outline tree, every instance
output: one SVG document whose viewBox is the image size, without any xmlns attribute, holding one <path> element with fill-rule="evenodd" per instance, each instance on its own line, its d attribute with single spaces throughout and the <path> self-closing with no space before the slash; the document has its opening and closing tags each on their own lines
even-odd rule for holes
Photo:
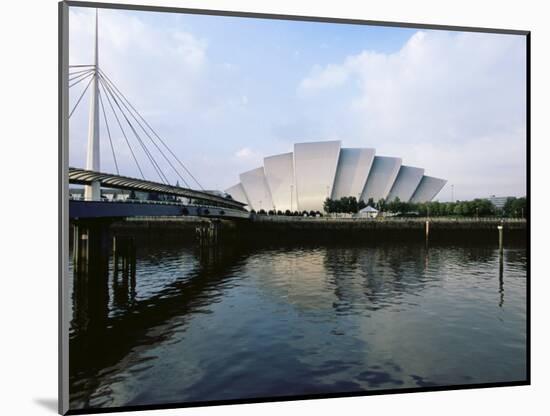
<svg viewBox="0 0 550 416">
<path fill-rule="evenodd" d="M 357 213 L 359 208 L 359 204 L 356 197 L 352 196 L 353 197 L 347 196 L 348 197 L 343 197 L 337 200 L 326 198 L 323 205 L 325 212 L 330 213 Z"/>
<path fill-rule="evenodd" d="M 401 202 L 399 198 L 400 197 L 395 197 L 393 201 L 390 201 L 387 205 L 387 210 L 392 213 L 397 213 L 401 212 Z"/>
<path fill-rule="evenodd" d="M 456 215 L 460 216 L 463 213 L 462 208 L 463 205 L 458 200 L 454 207 L 453 214 Z"/>
<path fill-rule="evenodd" d="M 507 199 L 503 208 L 503 215 L 507 217 L 514 217 L 519 218 L 527 216 L 527 202 L 525 197 L 518 198 L 512 197 Z"/>
<path fill-rule="evenodd" d="M 324 211 L 328 213 L 336 212 L 334 210 L 334 201 L 331 199 L 327 197 L 324 202 L 323 207 Z"/>
</svg>

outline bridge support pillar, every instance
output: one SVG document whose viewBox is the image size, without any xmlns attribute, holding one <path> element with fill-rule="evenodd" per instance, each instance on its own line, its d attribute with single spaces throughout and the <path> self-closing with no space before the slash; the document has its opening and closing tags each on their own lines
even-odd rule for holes
<svg viewBox="0 0 550 416">
<path fill-rule="evenodd" d="M 73 225 L 73 270 L 74 278 L 73 283 L 74 287 L 73 304 L 75 332 L 99 330 L 104 327 L 104 323 L 108 315 L 109 291 L 108 286 L 109 258 L 108 246 L 109 222 L 95 220 L 93 221 L 75 221 Z"/>
<path fill-rule="evenodd" d="M 101 199 L 100 182 L 98 181 L 94 181 L 89 185 L 85 185 L 84 190 L 84 199 L 87 201 L 100 201 Z"/>
<path fill-rule="evenodd" d="M 73 225 L 73 268 L 76 270 L 90 269 L 95 269 L 96 264 L 108 257 L 108 246 L 109 222 L 102 220 L 94 220 L 96 221 L 75 222 Z"/>
<path fill-rule="evenodd" d="M 221 230 L 222 224 L 220 220 L 216 219 L 211 219 L 213 220 L 203 221 L 195 228 L 197 240 L 201 246 L 209 246 L 216 245 L 220 242 L 221 234 Z"/>
</svg>

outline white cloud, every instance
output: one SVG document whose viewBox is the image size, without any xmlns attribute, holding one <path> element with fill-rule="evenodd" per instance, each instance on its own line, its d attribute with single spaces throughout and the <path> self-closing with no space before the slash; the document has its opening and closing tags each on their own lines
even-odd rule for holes
<svg viewBox="0 0 550 416">
<path fill-rule="evenodd" d="M 195 120 L 202 110 L 211 106 L 212 95 L 208 93 L 207 81 L 209 67 L 207 53 L 207 41 L 198 37 L 178 26 L 151 24 L 138 13 L 107 10 L 99 10 L 99 61 L 100 67 L 148 121 L 170 144 L 173 149 L 190 165 L 195 163 L 184 149 L 190 145 L 181 141 L 189 120 Z M 88 64 L 93 63 L 94 9 L 71 7 L 70 12 L 70 64 Z M 71 165 L 85 166 L 88 97 L 85 98 L 71 120 L 70 155 Z M 105 100 L 106 109 L 111 125 L 111 131 L 121 173 L 139 176 L 131 154 Z M 128 136 L 147 178 L 159 179 L 131 132 L 127 131 Z M 102 170 L 114 171 L 110 147 L 104 141 L 101 150 Z M 71 100 L 75 101 L 85 84 L 81 83 L 71 91 Z M 107 133 L 102 125 L 101 139 L 106 139 Z M 164 162 L 160 155 L 156 154 L 156 159 Z M 99 123 L 103 124 L 102 114 Z M 166 172 L 173 174 L 167 167 Z M 154 145 L 149 145 L 155 152 Z"/>
<path fill-rule="evenodd" d="M 250 148 L 246 147 L 244 147 L 236 152 L 235 155 L 238 158 L 249 158 L 253 156 L 254 154 L 254 153 Z"/>
<path fill-rule="evenodd" d="M 187 32 L 169 27 L 147 24 L 135 15 L 118 11 L 101 10 L 99 14 L 99 55 L 100 67 L 117 83 L 121 90 L 126 92 L 147 113 L 158 113 L 158 108 L 152 108 L 151 103 L 157 104 L 156 98 L 162 99 L 165 109 L 170 107 L 187 108 L 196 103 L 197 96 L 200 92 L 198 85 L 207 66 L 207 42 Z M 93 9 L 70 8 L 70 64 L 86 64 L 93 62 Z"/>
<path fill-rule="evenodd" d="M 293 142 L 341 138 L 345 146 L 373 146 L 381 153 L 403 156 L 405 163 L 426 167 L 428 174 L 445 177 L 465 192 L 483 192 L 473 186 L 473 171 L 493 188 L 485 193 L 497 194 L 520 188 L 525 169 L 518 161 L 524 160 L 525 109 L 525 50 L 520 37 L 504 35 L 418 32 L 396 53 L 386 54 L 369 49 L 323 65 L 315 65 L 314 55 L 306 54 L 289 61 L 287 71 L 281 71 L 269 61 L 272 54 L 269 50 L 254 51 L 252 67 L 249 54 L 233 54 L 228 61 L 227 48 L 242 48 L 211 28 L 197 26 L 192 18 L 168 14 L 99 10 L 100 65 L 134 105 L 206 188 L 222 188 L 234 181 L 240 172 L 261 165 L 263 156 L 291 150 Z M 88 64 L 92 61 L 93 9 L 70 7 L 70 64 Z M 70 163 L 75 166 L 85 166 L 88 100 L 87 96 L 71 119 Z M 110 128 L 122 175 L 140 176 L 115 121 L 111 117 Z M 155 179 L 156 175 L 132 134 L 127 131 L 147 178 Z M 102 169 L 111 172 L 114 168 L 105 130 L 102 125 Z M 304 73 L 296 95 L 293 83 L 307 61 L 312 69 Z M 156 155 L 166 173 L 175 181 L 175 176 L 160 156 Z M 297 46 L 282 44 L 286 56 L 292 56 Z M 74 104 L 83 82 L 70 93 Z M 248 149 L 238 157 L 237 150 Z M 323 60 L 329 56 L 325 50 Z"/>
<path fill-rule="evenodd" d="M 521 36 L 428 31 L 415 33 L 399 51 L 389 54 L 368 50 L 345 58 L 343 62 L 314 67 L 298 86 L 301 99 L 324 103 L 324 107 L 316 118 L 326 125 L 327 135 L 334 131 L 330 119 L 340 119 L 340 128 L 349 136 L 344 145 L 374 145 L 380 153 L 403 156 L 405 163 L 426 167 L 427 173 L 447 178 L 450 182 L 463 184 L 464 197 L 483 196 L 496 193 L 525 193 L 525 129 L 526 123 L 525 104 L 525 40 Z M 477 172 L 481 177 L 473 178 L 470 172 Z"/>
<path fill-rule="evenodd" d="M 300 89 L 305 92 L 311 90 L 313 90 L 334 87 L 344 84 L 348 79 L 350 75 L 350 71 L 346 64 L 342 65 L 335 65 L 331 64 L 322 69 L 319 65 L 315 67 L 311 76 L 301 80 Z"/>
</svg>

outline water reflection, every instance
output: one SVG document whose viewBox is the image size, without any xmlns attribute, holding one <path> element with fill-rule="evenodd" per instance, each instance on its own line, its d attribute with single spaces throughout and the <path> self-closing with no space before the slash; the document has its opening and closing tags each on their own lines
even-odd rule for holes
<svg viewBox="0 0 550 416">
<path fill-rule="evenodd" d="M 499 292 L 500 296 L 499 303 L 499 307 L 502 307 L 504 303 L 504 258 L 503 254 L 499 254 Z"/>
<path fill-rule="evenodd" d="M 74 266 L 73 313 L 70 336 L 70 389 L 72 409 L 81 408 L 355 391 L 374 389 L 520 380 L 525 377 L 525 294 L 526 256 L 524 247 L 507 249 L 500 258 L 496 247 L 486 245 L 461 247 L 451 245 L 395 244 L 320 246 L 312 245 L 257 247 L 232 245 L 194 247 L 182 243 L 147 241 L 126 237 L 113 240 L 113 251 L 99 257 L 86 268 Z M 505 304 L 504 299 L 504 273 L 507 279 Z M 494 287 L 498 269 L 498 292 Z"/>
</svg>

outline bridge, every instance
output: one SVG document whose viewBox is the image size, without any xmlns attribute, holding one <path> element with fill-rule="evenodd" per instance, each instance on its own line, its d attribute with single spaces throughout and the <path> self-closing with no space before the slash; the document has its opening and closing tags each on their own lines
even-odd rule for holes
<svg viewBox="0 0 550 416">
<path fill-rule="evenodd" d="M 247 219 L 249 215 L 245 208 L 246 204 L 236 201 L 221 193 L 205 191 L 201 184 L 174 152 L 125 96 L 109 76 L 99 67 L 98 38 L 98 18 L 96 9 L 95 27 L 94 63 L 89 65 L 68 65 L 68 89 L 72 91 L 78 85 L 85 85 L 68 115 L 69 119 L 74 114 L 86 93 L 90 91 L 89 97 L 88 136 L 86 159 L 86 169 L 70 167 L 68 174 L 69 184 L 84 185 L 84 199 L 69 199 L 69 218 L 75 220 L 105 218 L 121 218 L 139 216 L 151 217 L 188 215 L 203 217 L 217 217 Z M 133 161 L 141 178 L 121 175 L 117 158 L 113 139 L 114 131 L 109 124 L 109 118 L 116 121 L 121 141 L 126 144 Z M 116 173 L 106 173 L 101 171 L 100 160 L 100 118 L 108 139 Z M 102 188 L 141 192 L 149 196 L 147 200 L 129 197 L 123 200 L 108 200 L 102 197 Z M 145 177 L 145 168 L 139 156 L 158 177 L 159 181 L 153 181 Z M 112 110 L 108 118 L 106 108 Z M 179 186 L 181 180 L 185 186 Z"/>
<path fill-rule="evenodd" d="M 93 183 L 99 183 L 101 187 L 166 195 L 186 199 L 189 203 L 183 203 L 179 200 L 171 201 L 153 201 L 134 199 L 111 201 L 102 199 L 98 200 L 82 200 L 70 199 L 69 204 L 69 219 L 133 217 L 138 216 L 177 216 L 190 215 L 204 217 L 249 218 L 249 214 L 244 208 L 245 204 L 231 199 L 204 191 L 201 191 L 118 175 L 97 172 L 76 168 L 69 168 L 69 183 L 74 184 L 89 186 Z"/>
</svg>

